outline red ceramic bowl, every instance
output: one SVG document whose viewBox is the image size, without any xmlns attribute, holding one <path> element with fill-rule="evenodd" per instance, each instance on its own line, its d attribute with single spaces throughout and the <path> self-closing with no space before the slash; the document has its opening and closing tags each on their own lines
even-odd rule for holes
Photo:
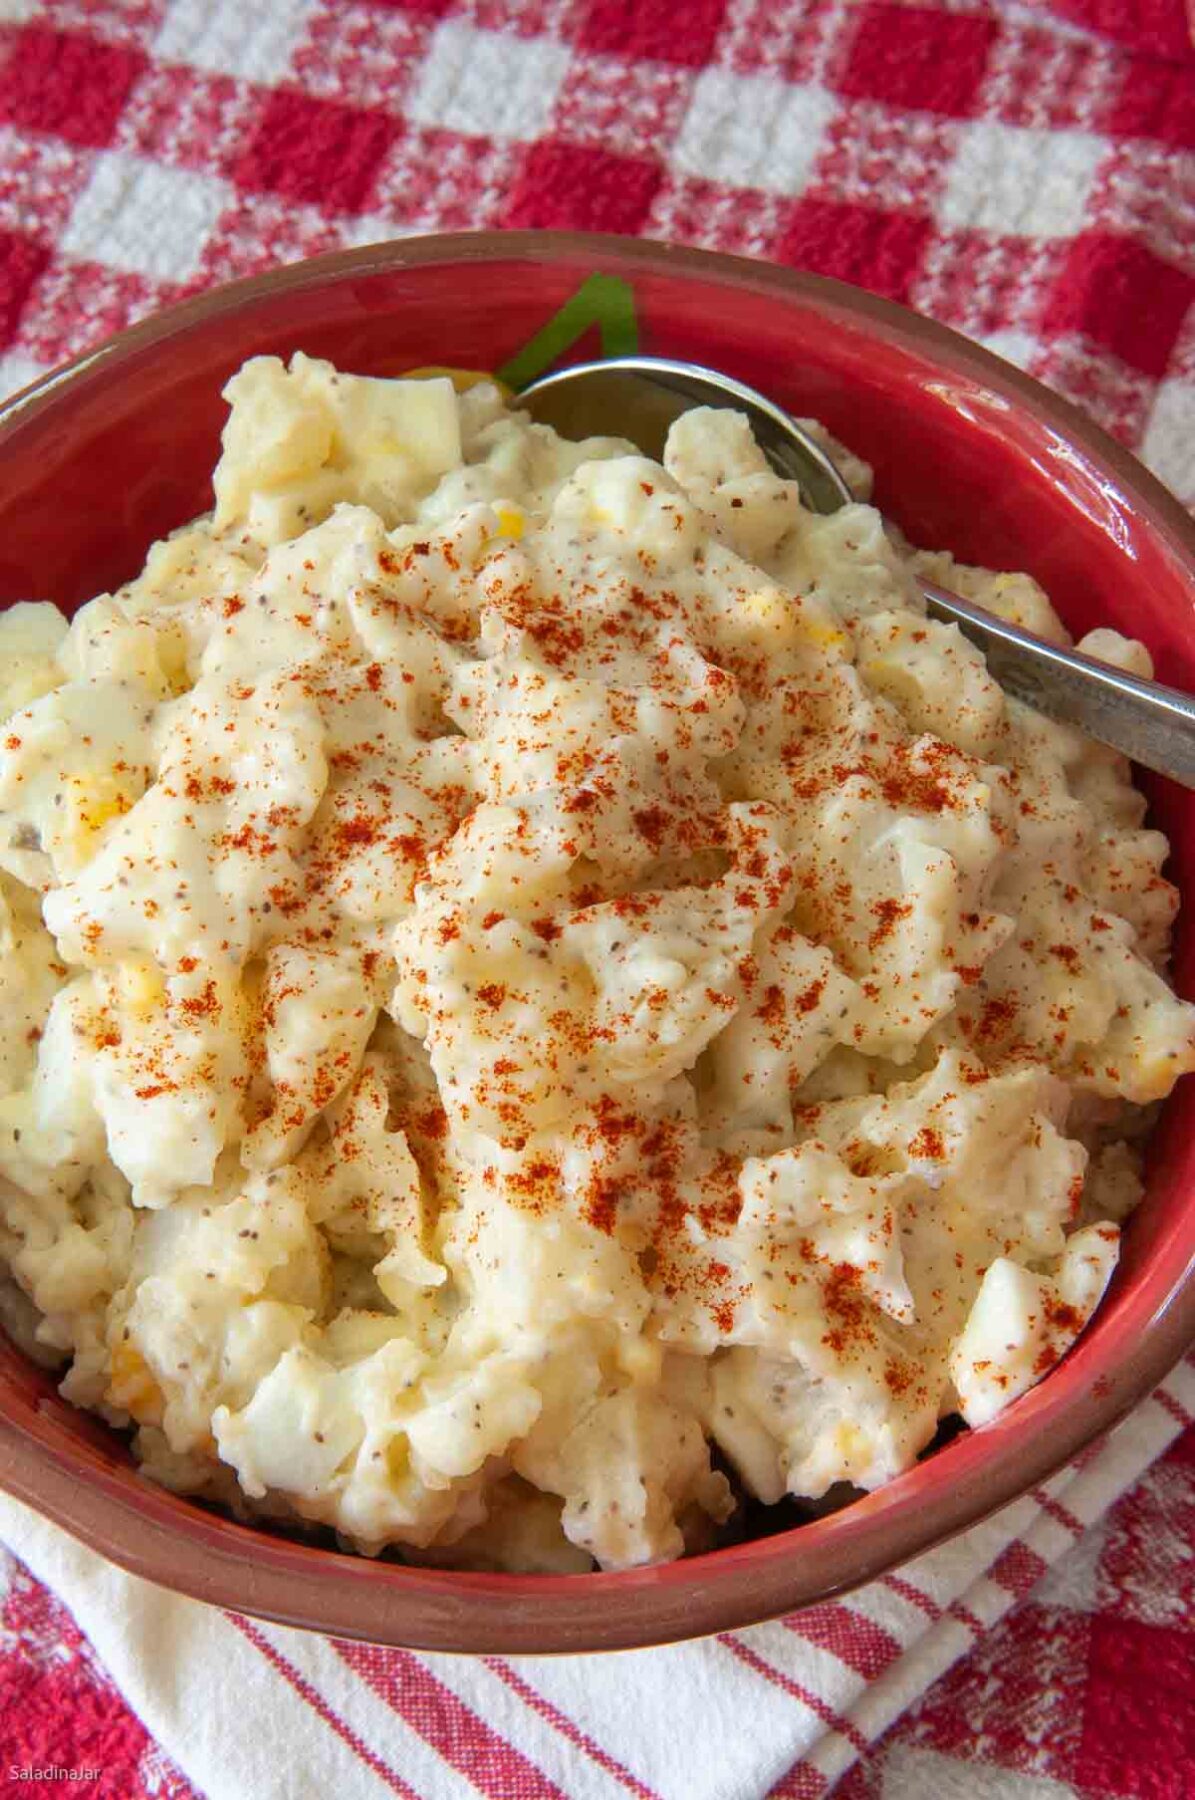
<svg viewBox="0 0 1195 1800">
<path fill-rule="evenodd" d="M 357 372 L 392 373 L 423 363 L 499 368 L 595 270 L 623 277 L 633 287 L 645 350 L 712 364 L 761 387 L 800 414 L 815 414 L 876 465 L 878 503 L 917 541 L 993 567 L 1031 571 L 1076 631 L 1107 622 L 1145 640 L 1167 681 L 1195 689 L 1195 527 L 1177 503 L 1125 452 L 1058 398 L 948 331 L 850 287 L 749 262 L 641 242 L 547 233 L 420 238 L 319 259 L 216 291 L 135 328 L 0 409 L 0 601 L 35 595 L 71 606 L 135 573 L 151 540 L 206 507 L 222 419 L 221 384 L 247 355 L 305 349 Z M 1177 1096 L 1168 1104 L 1153 1144 L 1147 1197 L 1127 1230 L 1122 1265 L 1097 1318 L 1062 1365 L 988 1428 L 964 1434 L 884 1489 L 814 1523 L 663 1567 L 562 1579 L 434 1572 L 375 1562 L 242 1526 L 145 1482 L 117 1436 L 59 1399 L 49 1378 L 0 1342 L 0 1482 L 121 1565 L 189 1594 L 287 1623 L 379 1642 L 457 1652 L 579 1651 L 673 1640 L 757 1621 L 854 1587 L 955 1533 L 1042 1481 L 1115 1421 L 1169 1370 L 1195 1334 L 1195 1141 Z M 1155 820 L 1172 837 L 1176 880 L 1195 899 L 1195 798 L 1162 782 L 1150 784 Z M 1195 960 L 1195 904 L 1179 920 L 1178 984 L 1189 992 Z"/>
</svg>

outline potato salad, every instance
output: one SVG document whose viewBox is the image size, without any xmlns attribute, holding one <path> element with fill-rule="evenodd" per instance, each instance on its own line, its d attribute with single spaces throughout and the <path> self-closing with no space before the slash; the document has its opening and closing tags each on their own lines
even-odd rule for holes
<svg viewBox="0 0 1195 1800">
<path fill-rule="evenodd" d="M 1113 1271 L 1151 1109 L 1195 1063 L 1194 1014 L 1164 975 L 1176 896 L 1125 760 L 1009 699 L 958 629 L 926 617 L 917 571 L 1060 644 L 1068 635 L 1036 582 L 912 550 L 868 503 L 869 470 L 836 445 L 857 502 L 820 518 L 770 469 L 739 414 L 698 408 L 673 425 L 661 465 L 618 440 L 565 441 L 511 407 L 493 381 L 359 378 L 302 355 L 251 360 L 232 380 L 212 512 L 151 548 L 142 574 L 66 619 L 51 603 L 16 604 L 0 617 L 0 1250 L 6 1327 L 35 1356 L 58 1367 L 64 1396 L 126 1430 L 148 1477 L 248 1515 L 331 1527 L 347 1547 L 462 1567 L 564 1572 L 637 1566 L 710 1546 L 741 1503 L 875 1488 L 909 1468 L 949 1414 L 981 1427 L 1049 1370 L 1085 1327 Z M 1100 629 L 1080 649 L 1148 676 L 1142 646 Z"/>
</svg>

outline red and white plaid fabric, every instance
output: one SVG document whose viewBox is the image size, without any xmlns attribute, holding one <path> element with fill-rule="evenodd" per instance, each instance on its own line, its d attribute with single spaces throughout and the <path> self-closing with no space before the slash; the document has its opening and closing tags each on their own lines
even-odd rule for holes
<svg viewBox="0 0 1195 1800">
<path fill-rule="evenodd" d="M 211 283 L 320 251 L 411 232 L 486 226 L 558 226 L 638 233 L 733 250 L 841 276 L 912 305 L 977 338 L 1083 404 L 1195 503 L 1195 54 L 1181 0 L 389 0 L 386 0 L 0 0 L 0 392 L 14 388 L 155 307 Z M 1195 1793 L 1195 1433 L 1177 1436 L 1193 1400 L 1188 1369 L 1086 1465 L 1004 1518 L 848 1601 L 709 1645 L 580 1664 L 428 1659 L 307 1639 L 148 1593 L 17 1508 L 0 1502 L 0 1533 L 25 1559 L 0 1558 L 0 1787 L 19 1793 L 57 1767 L 70 1790 L 131 1800 L 386 1792 L 417 1800 L 582 1800 L 629 1792 L 647 1800 L 796 1800 L 835 1789 L 843 1800 L 1180 1800 Z M 105 1663 L 178 1761 L 153 1742 L 105 1671 Z"/>
<path fill-rule="evenodd" d="M 650 235 L 757 255 L 843 277 L 912 305 L 977 338 L 1076 399 L 1143 454 L 1183 497 L 1195 500 L 1195 62 L 1180 0 L 1060 0 L 1050 6 L 986 0 L 268 0 L 0 0 L 0 387 L 12 388 L 156 306 L 210 283 L 331 248 L 411 232 L 483 226 L 569 226 Z"/>
<path fill-rule="evenodd" d="M 1111 1438 L 1072 1469 L 969 1533 L 850 1596 L 765 1625 L 692 1644 L 599 1658 L 421 1656 L 285 1630 L 169 1595 L 118 1571 L 15 1502 L 0 1500 L 0 1591 L 0 1776 L 15 1791 L 37 1771 L 86 1771 L 89 1791 L 112 1800 L 297 1800 L 337 1793 L 359 1800 L 627 1800 L 847 1800 L 1187 1800 L 1195 1791 L 1195 1427 L 1195 1367 L 1183 1366 Z"/>
</svg>

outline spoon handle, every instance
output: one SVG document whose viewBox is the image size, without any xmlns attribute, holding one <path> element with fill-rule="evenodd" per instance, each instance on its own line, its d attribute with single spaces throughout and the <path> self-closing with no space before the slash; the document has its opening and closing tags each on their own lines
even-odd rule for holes
<svg viewBox="0 0 1195 1800">
<path fill-rule="evenodd" d="M 1150 769 L 1195 789 L 1195 702 L 1184 693 L 1159 683 L 1142 680 L 1077 652 L 1062 649 L 923 579 L 920 585 L 932 615 L 954 622 L 985 654 L 990 671 L 1009 694 L 1055 721 L 1076 727 Z"/>
</svg>

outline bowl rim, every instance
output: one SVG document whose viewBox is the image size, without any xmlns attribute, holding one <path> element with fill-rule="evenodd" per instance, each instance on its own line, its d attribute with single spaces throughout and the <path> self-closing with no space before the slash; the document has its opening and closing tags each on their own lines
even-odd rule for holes
<svg viewBox="0 0 1195 1800">
<path fill-rule="evenodd" d="M 1083 1340 L 1061 1366 L 987 1427 L 963 1434 L 930 1461 L 949 1456 L 952 1484 L 932 1483 L 927 1462 L 834 1514 L 765 1538 L 651 1568 L 567 1577 L 494 1575 L 373 1562 L 244 1525 L 159 1489 L 132 1466 L 112 1467 L 45 1421 L 40 1405 L 11 1417 L 11 1396 L 0 1387 L 0 1485 L 124 1569 L 186 1595 L 287 1625 L 422 1650 L 485 1653 L 571 1652 L 662 1644 L 748 1625 L 843 1594 L 900 1566 L 1037 1487 L 1120 1419 L 1164 1378 L 1195 1338 L 1195 1231 L 1187 1254 L 1174 1242 L 1164 1268 L 1148 1265 L 1103 1354 L 1120 1347 L 1124 1359 L 1081 1380 Z M 782 301 L 812 301 L 893 344 L 912 349 L 1005 395 L 1108 474 L 1195 584 L 1195 519 L 1135 457 L 1068 401 L 950 328 L 846 283 L 765 262 L 640 238 L 558 231 L 473 231 L 405 237 L 310 258 L 224 284 L 163 309 L 41 377 L 0 404 L 0 445 L 34 410 L 181 332 L 274 294 L 440 263 L 562 262 L 590 270 L 607 257 L 624 269 L 687 274 Z M 994 1436 L 1018 1439 L 1016 1456 L 988 1456 Z M 816 1554 L 793 1554 L 797 1536 Z"/>
</svg>

